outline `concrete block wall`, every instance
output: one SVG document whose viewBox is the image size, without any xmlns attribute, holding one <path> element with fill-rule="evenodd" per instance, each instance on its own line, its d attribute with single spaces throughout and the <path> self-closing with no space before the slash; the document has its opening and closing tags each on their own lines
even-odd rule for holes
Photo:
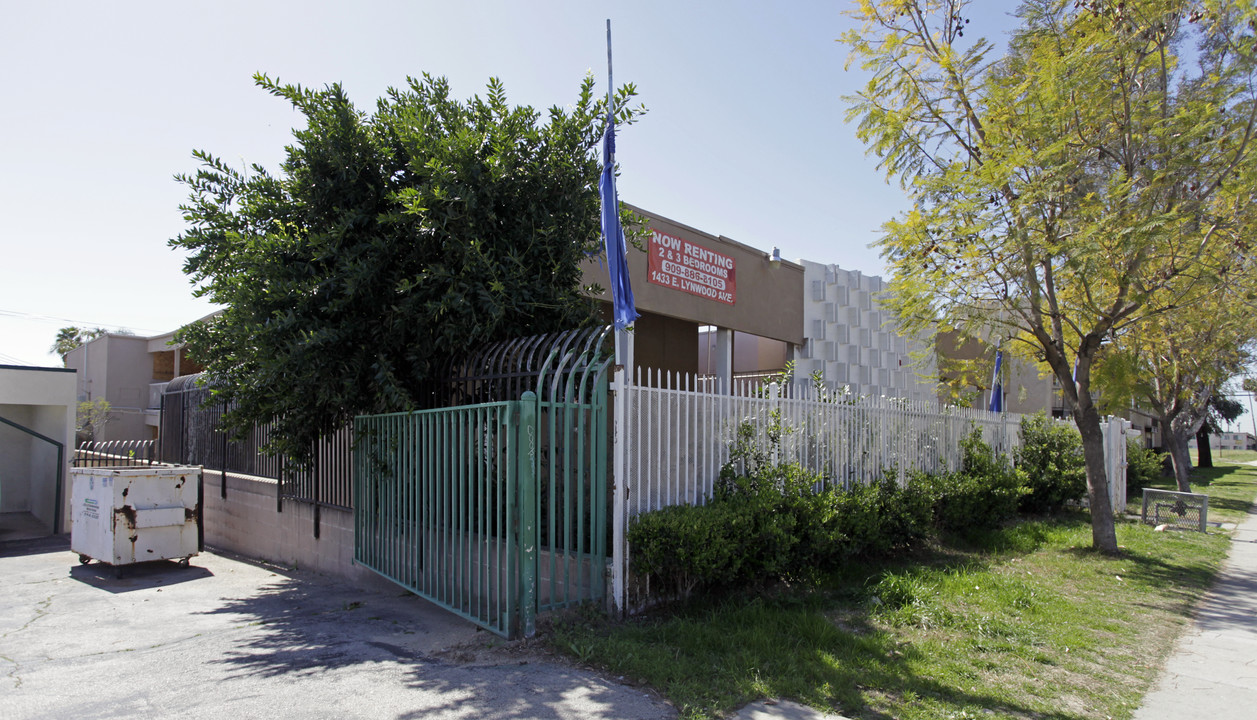
<svg viewBox="0 0 1257 720">
<path fill-rule="evenodd" d="M 276 506 L 276 482 L 270 479 L 227 473 L 227 499 L 221 497 L 222 473 L 207 469 L 203 473 L 204 487 L 203 521 L 205 543 L 208 548 L 225 550 L 252 558 L 285 566 L 311 570 L 344 580 L 356 586 L 384 591 L 397 591 L 397 586 L 369 570 L 353 563 L 354 521 L 352 512 L 327 508 L 320 509 L 320 531 L 318 539 L 314 537 L 314 506 L 286 500 L 280 513 Z"/>
<path fill-rule="evenodd" d="M 889 312 L 879 308 L 877 297 L 886 287 L 881 277 L 863 275 L 860 271 L 843 269 L 836 265 L 800 260 L 804 270 L 804 344 L 795 355 L 796 377 L 805 380 L 819 370 L 827 382 L 838 387 L 848 385 L 854 394 L 905 398 L 916 401 L 928 401 L 937 398 L 930 376 L 935 371 L 932 362 L 926 367 L 913 367 L 913 355 L 922 355 L 928 347 L 916 339 L 899 334 Z"/>
</svg>

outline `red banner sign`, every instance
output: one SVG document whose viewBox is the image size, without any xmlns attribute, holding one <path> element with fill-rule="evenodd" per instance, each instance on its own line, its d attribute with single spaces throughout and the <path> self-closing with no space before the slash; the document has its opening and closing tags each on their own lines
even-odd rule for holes
<svg viewBox="0 0 1257 720">
<path fill-rule="evenodd" d="M 649 245 L 648 278 L 649 282 L 728 304 L 735 304 L 736 289 L 734 260 L 730 257 L 653 229 Z"/>
</svg>

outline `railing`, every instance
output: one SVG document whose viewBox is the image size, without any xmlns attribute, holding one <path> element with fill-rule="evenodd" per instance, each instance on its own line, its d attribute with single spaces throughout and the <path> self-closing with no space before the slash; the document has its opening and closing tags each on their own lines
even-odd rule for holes
<svg viewBox="0 0 1257 720">
<path fill-rule="evenodd" d="M 232 441 L 219 429 L 224 409 L 221 404 L 204 406 L 210 390 L 195 384 L 193 375 L 172 381 L 166 392 L 161 425 L 162 446 L 159 455 L 164 462 L 201 465 L 210 470 L 266 478 L 278 481 L 278 499 L 309 503 L 328 508 L 347 509 L 352 508 L 352 431 L 348 427 L 320 440 L 314 450 L 312 467 L 300 473 L 282 457 L 262 453 L 271 429 L 269 425 L 255 426 L 244 440 Z"/>
<path fill-rule="evenodd" d="M 901 482 L 911 471 L 938 474 L 959 470 L 962 460 L 961 440 L 976 427 L 987 444 L 1010 459 L 1020 443 L 1020 413 L 999 413 L 891 398 L 862 398 L 820 387 L 797 384 L 744 386 L 736 383 L 731 395 L 707 391 L 702 377 L 640 369 L 635 384 L 627 387 L 627 479 L 629 516 L 675 504 L 701 504 L 712 495 L 721 468 L 731 461 L 735 447 L 774 463 L 797 463 L 820 477 L 825 485 L 848 488 L 875 480 L 891 470 Z M 1101 421 L 1111 502 L 1116 513 L 1125 509 L 1126 432 L 1131 423 L 1111 416 Z"/>
<path fill-rule="evenodd" d="M 962 457 L 960 442 L 972 428 L 978 428 L 989 445 L 1008 456 L 1019 442 L 1020 415 L 882 398 L 853 398 L 801 385 L 769 386 L 759 393 L 732 395 L 703 392 L 696 376 L 639 371 L 636 384 L 627 387 L 627 478 L 629 516 L 675 504 L 701 504 L 711 495 L 721 468 L 730 461 L 735 445 L 777 463 L 796 462 L 820 476 L 823 483 L 847 488 L 872 481 L 892 470 L 901 479 L 910 471 L 941 473 L 959 469 Z"/>
<path fill-rule="evenodd" d="M 149 383 L 149 399 L 146 408 L 150 410 L 155 410 L 160 409 L 163 395 L 166 388 L 169 384 L 168 382 Z"/>
<path fill-rule="evenodd" d="M 89 441 L 79 444 L 76 448 L 73 463 L 73 467 L 120 467 L 143 466 L 160 464 L 156 456 L 154 440 L 129 440 L 127 441 Z"/>
</svg>

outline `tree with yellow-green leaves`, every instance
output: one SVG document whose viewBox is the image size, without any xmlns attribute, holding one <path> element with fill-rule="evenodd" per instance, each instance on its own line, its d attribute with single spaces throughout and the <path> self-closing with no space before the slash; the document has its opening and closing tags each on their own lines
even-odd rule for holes
<svg viewBox="0 0 1257 720">
<path fill-rule="evenodd" d="M 1098 366 L 1097 381 L 1104 389 L 1106 404 L 1123 408 L 1131 399 L 1151 412 L 1160 422 L 1162 443 L 1172 459 L 1178 490 L 1190 493 L 1189 473 L 1191 466 L 1188 443 L 1208 420 L 1225 383 L 1240 373 L 1252 361 L 1257 343 L 1257 329 L 1252 322 L 1252 310 L 1241 300 L 1254 278 L 1250 267 L 1246 278 L 1236 277 L 1236 282 L 1210 291 L 1144 323 L 1119 338 L 1112 348 L 1107 349 Z"/>
<path fill-rule="evenodd" d="M 1046 365 L 1060 383 L 1083 439 L 1095 548 L 1117 552 L 1093 379 L 1102 348 L 1250 271 L 1254 132 L 1257 128 L 1253 31 L 1257 21 L 1252 3 L 1227 0 L 1030 0 L 1017 9 L 1018 25 L 1002 57 L 988 41 L 965 36 L 969 4 L 960 0 L 863 0 L 853 13 L 862 25 L 843 36 L 855 62 L 872 75 L 849 109 L 860 137 L 912 199 L 913 209 L 887 223 L 879 243 L 893 275 L 887 301 L 908 329 L 930 331 L 942 326 L 1003 342 L 1007 348 Z"/>
</svg>

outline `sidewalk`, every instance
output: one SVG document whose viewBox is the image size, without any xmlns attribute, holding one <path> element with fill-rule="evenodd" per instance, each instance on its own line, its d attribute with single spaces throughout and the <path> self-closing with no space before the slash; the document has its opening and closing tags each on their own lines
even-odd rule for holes
<svg viewBox="0 0 1257 720">
<path fill-rule="evenodd" d="M 1185 720 L 1193 718 L 1257 718 L 1257 504 L 1235 531 L 1232 547 L 1216 584 L 1200 606 L 1191 629 L 1179 640 L 1158 681 L 1134 716 L 1134 720 Z"/>
</svg>

